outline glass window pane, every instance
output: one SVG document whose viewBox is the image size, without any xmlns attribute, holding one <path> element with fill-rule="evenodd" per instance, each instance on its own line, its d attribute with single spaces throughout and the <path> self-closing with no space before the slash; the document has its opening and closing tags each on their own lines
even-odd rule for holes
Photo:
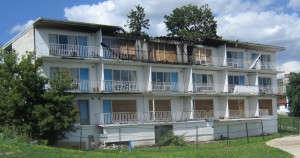
<svg viewBox="0 0 300 158">
<path fill-rule="evenodd" d="M 152 72 L 152 82 L 156 82 L 157 81 L 156 78 L 156 72 Z"/>
<path fill-rule="evenodd" d="M 102 44 L 100 44 L 104 47 L 111 47 L 110 40 L 110 39 L 103 38 L 102 40 Z"/>
<path fill-rule="evenodd" d="M 212 84 L 213 82 L 213 75 L 207 75 L 207 83 Z"/>
<path fill-rule="evenodd" d="M 59 35 L 59 44 L 68 44 L 68 36 L 64 35 Z"/>
<path fill-rule="evenodd" d="M 75 36 L 68 36 L 68 44 L 71 45 L 77 45 L 77 37 Z"/>
<path fill-rule="evenodd" d="M 171 82 L 171 77 L 170 73 L 166 72 L 164 74 L 164 82 Z"/>
<path fill-rule="evenodd" d="M 120 70 L 113 70 L 113 80 L 116 81 L 120 81 L 121 80 L 120 75 Z"/>
<path fill-rule="evenodd" d="M 58 76 L 59 70 L 59 68 L 57 67 L 50 67 L 50 79 L 53 79 L 57 74 Z"/>
<path fill-rule="evenodd" d="M 233 76 L 228 76 L 228 84 L 234 84 L 234 80 Z"/>
<path fill-rule="evenodd" d="M 78 80 L 79 78 L 79 69 L 77 68 L 71 68 L 70 71 L 70 77 L 75 80 Z"/>
<path fill-rule="evenodd" d="M 235 85 L 239 85 L 239 76 L 234 76 L 234 83 Z"/>
<path fill-rule="evenodd" d="M 49 34 L 49 43 L 53 43 L 57 44 L 58 43 L 58 39 L 57 35 L 53 34 Z"/>
<path fill-rule="evenodd" d="M 87 46 L 87 37 L 83 36 L 79 36 L 78 39 L 78 44 L 83 46 Z"/>
<path fill-rule="evenodd" d="M 201 74 L 195 74 L 195 83 L 201 83 L 202 77 L 201 79 Z"/>
<path fill-rule="evenodd" d="M 258 84 L 261 85 L 262 85 L 262 78 L 260 76 L 258 79 Z"/>
<path fill-rule="evenodd" d="M 232 55 L 230 51 L 227 51 L 227 58 L 232 58 Z"/>
<path fill-rule="evenodd" d="M 239 76 L 239 85 L 245 85 L 245 77 L 243 76 Z"/>
<path fill-rule="evenodd" d="M 136 76 L 136 71 L 129 71 L 129 81 L 137 81 Z"/>
<path fill-rule="evenodd" d="M 157 72 L 157 82 L 163 82 L 164 81 L 163 78 L 163 72 Z"/>
<path fill-rule="evenodd" d="M 121 73 L 121 81 L 129 81 L 129 75 L 128 70 L 122 70 Z"/>
<path fill-rule="evenodd" d="M 208 75 L 204 74 L 202 76 L 202 83 L 207 83 L 207 76 Z"/>
</svg>

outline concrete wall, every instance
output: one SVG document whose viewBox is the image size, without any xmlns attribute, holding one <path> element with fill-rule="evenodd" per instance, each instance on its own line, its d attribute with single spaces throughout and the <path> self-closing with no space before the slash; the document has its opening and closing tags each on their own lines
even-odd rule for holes
<svg viewBox="0 0 300 158">
<path fill-rule="evenodd" d="M 15 51 L 18 55 L 18 59 L 21 59 L 24 54 L 25 56 L 26 51 L 34 51 L 34 29 L 32 28 L 30 29 L 21 36 L 14 42 L 12 44 L 12 49 L 15 50 Z"/>
</svg>

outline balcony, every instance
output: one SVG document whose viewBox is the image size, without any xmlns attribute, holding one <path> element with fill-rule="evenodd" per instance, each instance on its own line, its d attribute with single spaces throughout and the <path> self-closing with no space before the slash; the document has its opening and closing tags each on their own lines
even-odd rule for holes
<svg viewBox="0 0 300 158">
<path fill-rule="evenodd" d="M 104 82 L 104 86 L 105 92 L 138 92 L 139 90 L 139 86 L 143 86 L 144 85 L 139 85 L 138 86 L 137 81 L 117 81 L 105 80 Z"/>
<path fill-rule="evenodd" d="M 74 80 L 72 83 L 73 89 L 69 91 L 72 92 L 99 92 L 101 91 L 101 87 L 100 86 L 101 82 L 99 81 L 83 80 Z"/>
<path fill-rule="evenodd" d="M 201 57 L 200 59 L 191 59 L 195 65 L 208 66 L 222 67 L 225 66 L 224 63 L 224 58 L 216 57 L 204 57 L 206 58 Z"/>
<path fill-rule="evenodd" d="M 286 94 L 286 87 L 284 86 L 259 86 L 259 94 L 263 94 L 261 95 L 266 94 Z"/>
<path fill-rule="evenodd" d="M 272 115 L 269 113 L 269 109 L 259 109 L 259 117 L 268 117 Z"/>
<path fill-rule="evenodd" d="M 100 47 L 92 46 L 73 45 L 64 44 L 60 44 L 50 43 L 49 46 L 49 55 L 55 56 L 68 57 L 72 57 L 91 58 L 99 58 L 101 49 Z"/>
<path fill-rule="evenodd" d="M 216 93 L 216 92 L 215 88 L 213 84 L 198 83 L 194 83 L 193 86 L 193 92 L 196 93 Z"/>
<path fill-rule="evenodd" d="M 137 123 L 142 123 L 163 122 L 176 122 L 193 120 L 208 119 L 212 119 L 214 118 L 213 113 L 213 111 L 204 111 L 184 112 L 160 111 L 151 112 L 153 111 L 151 111 L 149 112 L 123 112 L 103 113 L 97 113 L 96 116 L 99 125 L 108 124 L 116 124 Z M 194 114 L 194 119 L 192 118 L 192 114 Z"/>
<path fill-rule="evenodd" d="M 233 85 L 229 84 L 228 87 L 228 93 L 237 94 L 258 94 L 259 90 L 258 92 L 258 86 L 254 86 L 238 85 Z"/>
<path fill-rule="evenodd" d="M 178 83 L 176 82 L 152 82 L 152 91 L 155 92 L 177 92 L 178 90 Z"/>
<path fill-rule="evenodd" d="M 133 50 L 131 51 L 121 49 L 117 48 L 109 48 L 103 47 L 103 57 L 104 59 L 108 59 L 125 60 L 140 61 L 145 59 L 144 55 L 145 55 L 144 51 Z"/>
</svg>

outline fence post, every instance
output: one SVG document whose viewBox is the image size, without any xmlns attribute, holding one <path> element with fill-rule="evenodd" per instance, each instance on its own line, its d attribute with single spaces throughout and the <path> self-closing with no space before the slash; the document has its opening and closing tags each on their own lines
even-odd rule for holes
<svg viewBox="0 0 300 158">
<path fill-rule="evenodd" d="M 229 133 L 229 124 L 227 124 L 227 146 L 230 146 Z"/>
<path fill-rule="evenodd" d="M 120 151 L 120 147 L 121 137 L 121 127 L 119 127 L 119 143 L 118 148 Z"/>
<path fill-rule="evenodd" d="M 196 126 L 196 144 L 198 150 L 198 126 Z"/>
<path fill-rule="evenodd" d="M 80 129 L 80 141 L 79 148 L 81 151 L 82 146 L 81 148 L 82 138 L 82 126 Z"/>
<path fill-rule="evenodd" d="M 248 124 L 246 122 L 246 131 L 247 139 L 247 143 L 249 143 L 249 139 L 248 130 Z"/>
<path fill-rule="evenodd" d="M 129 152 L 131 155 L 132 151 L 132 141 L 130 139 L 128 143 L 129 143 L 128 146 Z"/>
<path fill-rule="evenodd" d="M 297 132 L 299 136 L 299 117 L 298 119 L 298 123 L 297 126 L 298 124 L 297 128 Z"/>
<path fill-rule="evenodd" d="M 263 139 L 264 141 L 264 134 L 263 123 L 261 119 L 261 127 Z"/>
</svg>

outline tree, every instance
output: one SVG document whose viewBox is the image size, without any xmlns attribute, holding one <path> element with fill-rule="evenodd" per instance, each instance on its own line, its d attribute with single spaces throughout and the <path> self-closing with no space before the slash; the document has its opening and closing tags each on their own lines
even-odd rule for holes
<svg viewBox="0 0 300 158">
<path fill-rule="evenodd" d="M 27 53 L 20 62 L 17 62 L 17 57 L 15 53 L 1 53 L 1 56 L 4 60 L 3 64 L 0 64 L 0 125 L 8 125 L 20 128 L 34 139 L 41 140 L 47 140 L 51 146 L 60 139 L 64 138 L 66 133 L 75 130 L 74 123 L 76 122 L 75 117 L 78 111 L 73 105 L 72 107 L 74 96 L 66 91 L 72 88 L 70 79 L 65 78 L 59 75 L 52 80 L 49 81 L 43 73 L 42 68 L 43 58 L 36 58 L 34 53 Z"/>
<path fill-rule="evenodd" d="M 147 35 L 147 33 L 143 32 L 142 31 L 143 28 L 148 29 L 149 29 L 150 24 L 149 23 L 149 19 L 145 19 L 145 17 L 144 8 L 139 5 L 137 5 L 134 11 L 132 8 L 131 10 L 127 16 L 130 20 L 131 21 L 127 20 L 127 24 L 123 26 L 127 26 L 131 29 L 130 34 L 137 35 Z"/>
<path fill-rule="evenodd" d="M 300 73 L 290 73 L 289 78 L 289 82 L 287 86 L 287 96 L 289 101 L 288 104 L 289 102 L 290 113 L 291 111 L 294 116 L 300 117 Z"/>
<path fill-rule="evenodd" d="M 180 37 L 181 39 L 188 40 L 194 40 L 198 38 L 220 38 L 217 34 L 217 21 L 214 20 L 214 16 L 211 10 L 208 5 L 204 5 L 199 7 L 195 5 L 189 4 L 186 6 L 182 6 L 181 8 L 177 8 L 173 10 L 172 14 L 164 16 L 167 29 L 170 33 L 167 34 L 167 36 L 174 37 Z"/>
</svg>

